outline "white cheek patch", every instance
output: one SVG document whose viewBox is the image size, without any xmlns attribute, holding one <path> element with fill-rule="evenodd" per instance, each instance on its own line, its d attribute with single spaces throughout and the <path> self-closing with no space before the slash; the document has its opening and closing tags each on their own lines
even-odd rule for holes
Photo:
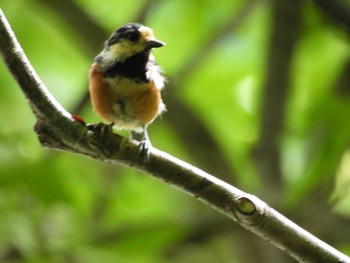
<svg viewBox="0 0 350 263">
<path fill-rule="evenodd" d="M 126 40 L 119 42 L 109 47 L 105 52 L 105 58 L 110 61 L 114 60 L 117 58 L 122 61 L 131 56 L 144 50 L 144 45 L 139 43 L 134 43 L 127 40 Z"/>
</svg>

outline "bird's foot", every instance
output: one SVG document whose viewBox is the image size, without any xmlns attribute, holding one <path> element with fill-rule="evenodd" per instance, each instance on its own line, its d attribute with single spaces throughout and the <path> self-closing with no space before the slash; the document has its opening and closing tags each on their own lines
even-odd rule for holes
<svg viewBox="0 0 350 263">
<path fill-rule="evenodd" d="M 146 139 L 144 139 L 140 141 L 138 147 L 138 156 L 141 156 L 142 160 L 143 160 L 144 164 L 148 161 L 150 156 L 152 145 L 150 141 Z"/>
<path fill-rule="evenodd" d="M 113 129 L 114 123 L 109 124 L 99 123 L 96 124 L 94 123 L 90 124 L 87 124 L 86 126 L 90 131 L 95 132 L 102 135 L 110 133 L 112 133 Z"/>
</svg>

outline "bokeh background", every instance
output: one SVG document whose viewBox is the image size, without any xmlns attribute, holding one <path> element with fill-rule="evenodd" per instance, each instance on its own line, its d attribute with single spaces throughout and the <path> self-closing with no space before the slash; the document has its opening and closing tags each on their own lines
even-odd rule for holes
<svg viewBox="0 0 350 263">
<path fill-rule="evenodd" d="M 57 100 L 70 112 L 81 116 L 88 122 L 100 122 L 93 112 L 87 94 L 89 65 L 103 47 L 103 42 L 116 28 L 130 21 L 143 23 L 153 28 L 157 37 L 168 45 L 154 52 L 169 81 L 163 95 L 168 111 L 148 128 L 153 145 L 261 198 L 301 226 L 343 252 L 350 255 L 350 52 L 349 48 L 350 16 L 350 1 L 334 0 L 296 1 L 278 0 L 117 0 L 112 1 L 78 0 L 49 1 L 45 0 L 1 0 L 0 4 L 25 52 L 39 75 Z M 136 263 L 161 262 L 238 262 L 295 262 L 261 238 L 250 233 L 215 211 L 180 191 L 150 176 L 131 169 L 99 162 L 83 156 L 42 149 L 33 130 L 35 119 L 22 93 L 4 65 L 0 65 L 0 262 L 55 262 L 59 263 L 126 262 Z"/>
</svg>

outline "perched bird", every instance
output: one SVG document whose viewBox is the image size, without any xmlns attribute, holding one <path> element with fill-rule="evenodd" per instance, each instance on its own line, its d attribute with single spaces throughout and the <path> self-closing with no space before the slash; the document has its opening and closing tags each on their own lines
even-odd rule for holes
<svg viewBox="0 0 350 263">
<path fill-rule="evenodd" d="M 143 133 L 140 146 L 146 148 L 151 145 L 149 139 L 146 128 L 151 122 L 165 110 L 165 106 L 162 101 L 161 95 L 161 91 L 164 86 L 164 78 L 152 54 L 153 48 L 159 48 L 166 44 L 156 39 L 151 28 L 142 25 L 137 23 L 129 23 L 116 30 L 106 42 L 104 48 L 100 54 L 96 56 L 90 70 L 89 77 L 90 84 L 89 88 L 92 105 L 96 113 L 105 120 L 113 125 L 117 128 L 139 133 Z"/>
</svg>

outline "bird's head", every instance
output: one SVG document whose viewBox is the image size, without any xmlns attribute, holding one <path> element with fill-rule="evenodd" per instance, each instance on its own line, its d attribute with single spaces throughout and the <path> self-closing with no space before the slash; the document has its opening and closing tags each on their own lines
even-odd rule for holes
<svg viewBox="0 0 350 263">
<path fill-rule="evenodd" d="M 152 48 L 156 48 L 164 46 L 165 44 L 155 38 L 154 34 L 152 29 L 137 23 L 129 23 L 117 29 L 105 43 L 105 55 L 109 56 L 109 59 L 114 60 L 118 60 L 122 61 L 136 54 L 146 52 L 150 52 Z"/>
</svg>

